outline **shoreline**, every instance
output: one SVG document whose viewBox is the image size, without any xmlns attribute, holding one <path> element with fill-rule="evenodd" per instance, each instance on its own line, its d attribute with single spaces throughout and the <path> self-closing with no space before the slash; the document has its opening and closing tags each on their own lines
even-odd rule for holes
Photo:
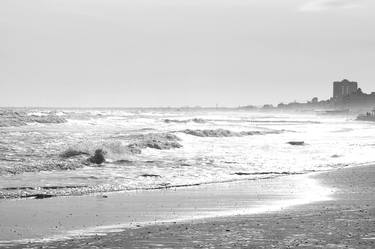
<svg viewBox="0 0 375 249">
<path fill-rule="evenodd" d="M 334 199 L 321 202 L 317 202 L 292 207 L 277 212 L 216 218 L 191 222 L 150 226 L 137 228 L 95 237 L 45 243 L 34 243 L 16 246 L 8 248 L 34 247 L 81 248 L 101 247 L 114 248 L 247 248 L 341 248 L 375 248 L 375 201 L 373 195 L 375 188 L 375 165 L 370 166 L 350 167 L 320 173 L 311 176 L 325 186 L 331 186 L 337 190 L 333 195 Z"/>
<path fill-rule="evenodd" d="M 3 217 L 0 229 L 0 245 L 11 245 L 15 242 L 23 244 L 28 243 L 46 243 L 99 235 L 105 235 L 115 232 L 120 232 L 128 229 L 172 223 L 197 222 L 207 219 L 236 216 L 278 211 L 294 205 L 302 205 L 310 202 L 328 199 L 332 189 L 323 188 L 310 176 L 316 173 L 297 175 L 291 175 L 272 178 L 221 183 L 172 189 L 146 191 L 118 192 L 84 196 L 61 197 L 39 200 L 29 200 L 21 199 L 0 202 L 0 212 Z M 321 197 L 318 193 L 324 193 Z M 24 206 L 28 207 L 26 212 Z"/>
</svg>

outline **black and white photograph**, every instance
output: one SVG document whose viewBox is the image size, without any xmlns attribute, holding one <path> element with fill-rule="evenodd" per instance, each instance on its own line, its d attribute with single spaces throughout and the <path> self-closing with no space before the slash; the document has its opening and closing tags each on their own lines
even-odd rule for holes
<svg viewBox="0 0 375 249">
<path fill-rule="evenodd" d="M 375 0 L 0 0 L 0 248 L 9 249 L 31 248 L 36 249 L 102 248 L 113 249 L 295 249 L 375 249 Z"/>
</svg>

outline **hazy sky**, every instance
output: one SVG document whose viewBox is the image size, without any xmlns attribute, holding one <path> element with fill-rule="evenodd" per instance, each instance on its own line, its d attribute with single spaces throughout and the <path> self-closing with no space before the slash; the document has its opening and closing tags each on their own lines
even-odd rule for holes
<svg viewBox="0 0 375 249">
<path fill-rule="evenodd" d="M 375 91 L 375 0 L 118 0 L 0 0 L 0 106 L 181 106 L 185 105 L 228 106 L 285 102 L 297 100 L 303 101 L 313 97 L 328 98 L 332 95 L 331 82 L 345 78 L 358 81 L 364 92 Z"/>
</svg>

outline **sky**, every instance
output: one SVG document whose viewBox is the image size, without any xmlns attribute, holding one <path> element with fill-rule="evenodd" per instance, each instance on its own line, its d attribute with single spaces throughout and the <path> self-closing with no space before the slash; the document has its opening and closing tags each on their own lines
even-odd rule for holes
<svg viewBox="0 0 375 249">
<path fill-rule="evenodd" d="M 90 107 L 151 107 L 174 106 L 228 106 L 274 104 L 281 102 L 306 101 L 315 96 L 327 100 L 332 94 L 332 82 L 346 78 L 357 81 L 364 92 L 375 91 L 375 0 L 131 0 L 0 0 L 0 106 Z"/>
</svg>

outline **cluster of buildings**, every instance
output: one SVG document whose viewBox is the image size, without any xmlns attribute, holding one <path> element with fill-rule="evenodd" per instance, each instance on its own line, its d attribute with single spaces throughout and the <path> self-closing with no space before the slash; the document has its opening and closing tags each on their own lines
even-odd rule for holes
<svg viewBox="0 0 375 249">
<path fill-rule="evenodd" d="M 371 108 L 375 106 L 375 92 L 368 94 L 362 92 L 361 88 L 358 87 L 358 82 L 345 79 L 341 81 L 337 81 L 333 82 L 333 94 L 331 98 L 327 100 L 323 100 L 319 101 L 317 97 L 315 97 L 310 101 L 305 102 L 307 103 L 292 102 L 287 104 L 281 103 L 277 105 L 277 109 L 362 109 Z M 265 105 L 262 109 L 271 109 L 276 107 L 270 105 Z"/>
</svg>

